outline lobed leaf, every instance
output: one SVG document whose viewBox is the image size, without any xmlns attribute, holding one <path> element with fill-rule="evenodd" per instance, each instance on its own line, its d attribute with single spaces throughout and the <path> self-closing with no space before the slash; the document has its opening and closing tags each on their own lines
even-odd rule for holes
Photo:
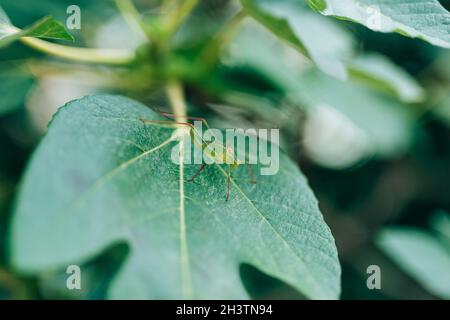
<svg viewBox="0 0 450 320">
<path fill-rule="evenodd" d="M 435 106 L 431 109 L 433 114 L 443 123 L 447 126 L 450 126 L 450 95 L 446 92 L 442 94 L 444 95 L 443 96 Z"/>
<path fill-rule="evenodd" d="M 0 24 L 9 24 L 11 23 L 8 16 L 6 14 L 2 7 L 0 5 Z"/>
<path fill-rule="evenodd" d="M 432 228 L 436 231 L 450 244 L 450 214 L 444 211 L 439 211 L 434 214 L 431 223 Z"/>
<path fill-rule="evenodd" d="M 176 143 L 171 141 L 173 130 L 143 123 L 140 119 L 156 119 L 156 114 L 145 106 L 125 98 L 114 96 L 91 96 L 70 103 L 59 110 L 51 123 L 48 133 L 34 155 L 23 182 L 12 224 L 12 263 L 19 270 L 26 273 L 46 273 L 74 263 L 81 264 L 117 243 L 127 243 L 130 249 L 126 261 L 109 289 L 109 298 L 207 298 L 211 299 L 244 298 L 248 297 L 239 275 L 239 265 L 246 263 L 286 282 L 310 298 L 338 298 L 340 289 L 340 268 L 333 238 L 319 211 L 317 202 L 304 177 L 293 163 L 284 155 L 280 154 L 280 171 L 274 176 L 258 176 L 256 185 L 248 183 L 248 169 L 240 168 L 234 173 L 230 201 L 225 201 L 227 185 L 225 171 L 220 165 L 212 165 L 192 183 L 185 181 L 198 170 L 199 165 L 176 165 L 170 161 L 172 146 L 178 148 Z"/>
</svg>

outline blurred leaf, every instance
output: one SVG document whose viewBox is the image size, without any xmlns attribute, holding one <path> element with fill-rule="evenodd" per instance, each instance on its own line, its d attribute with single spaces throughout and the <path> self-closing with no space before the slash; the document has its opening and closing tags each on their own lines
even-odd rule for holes
<svg viewBox="0 0 450 320">
<path fill-rule="evenodd" d="M 303 107 L 310 106 L 310 120 L 323 127 L 319 128 L 313 123 L 307 122 L 306 128 L 316 127 L 319 132 L 309 132 L 314 138 L 311 142 L 315 149 L 308 148 L 309 157 L 315 152 L 314 160 L 323 166 L 337 168 L 348 167 L 373 154 L 383 157 L 395 156 L 407 150 L 411 141 L 412 118 L 408 111 L 395 101 L 378 93 L 367 86 L 356 83 L 341 82 L 319 72 L 309 71 L 302 75 L 309 66 L 293 50 L 260 27 L 250 22 L 244 25 L 234 39 L 224 60 L 227 65 L 233 67 L 244 66 L 249 67 L 275 84 L 290 100 Z M 382 85 L 382 90 L 386 90 L 388 80 L 400 78 L 401 82 L 392 80 L 389 84 L 406 95 L 408 85 L 411 80 L 393 65 L 389 65 L 381 58 L 374 57 L 386 68 L 385 72 L 374 70 L 375 63 L 366 68 L 364 75 L 371 81 L 368 85 L 378 89 Z M 325 147 L 318 144 L 317 138 L 326 136 L 326 130 L 330 131 L 330 140 Z M 332 112 L 327 106 L 335 109 L 339 112 Z M 357 76 L 361 79 L 363 72 Z"/>
<path fill-rule="evenodd" d="M 22 37 L 31 37 L 53 39 L 69 40 L 73 40 L 73 37 L 68 33 L 63 25 L 57 21 L 50 17 L 45 17 L 32 25 L 22 29 L 13 26 L 1 7 L 0 8 L 0 46 L 5 45 Z"/>
<path fill-rule="evenodd" d="M 389 228 L 380 233 L 376 240 L 377 245 L 401 268 L 425 288 L 435 295 L 445 299 L 450 299 L 450 257 L 449 253 L 443 245 L 437 239 L 426 232 L 418 229 L 410 228 Z"/>
<path fill-rule="evenodd" d="M 425 97 L 425 91 L 417 82 L 414 78 L 405 71 L 396 65 L 386 57 L 375 53 L 371 53 L 355 57 L 350 64 L 350 70 L 352 77 L 364 82 L 372 86 L 383 90 L 396 96 L 402 101 L 406 103 L 413 103 L 422 102 Z"/>
<path fill-rule="evenodd" d="M 345 114 L 335 107 L 323 104 L 314 104 L 311 108 L 307 110 L 307 115 L 305 123 L 302 129 L 302 144 L 305 154 L 318 165 L 325 167 L 335 169 L 343 169 L 351 167 L 358 164 L 372 156 L 374 152 L 373 142 L 371 138 L 364 129 L 356 124 Z"/>
<path fill-rule="evenodd" d="M 170 161 L 173 146 L 177 152 L 179 148 L 170 138 L 174 130 L 145 124 L 140 119 L 155 119 L 156 114 L 144 106 L 125 98 L 110 96 L 93 96 L 72 102 L 60 109 L 51 124 L 47 135 L 36 152 L 24 180 L 13 219 L 12 260 L 14 266 L 23 272 L 40 273 L 65 267 L 69 264 L 82 262 L 100 253 L 111 244 L 125 241 L 130 247 L 130 254 L 108 293 L 111 298 L 243 298 L 247 297 L 239 275 L 239 265 L 246 262 L 271 276 L 281 279 L 311 298 L 337 298 L 339 294 L 340 270 L 333 238 L 319 211 L 316 200 L 303 176 L 286 156 L 280 155 L 280 172 L 272 176 L 258 176 L 258 185 L 245 182 L 248 175 L 246 168 L 240 168 L 233 175 L 230 201 L 225 200 L 227 186 L 225 170 L 217 164 L 208 168 L 208 174 L 200 175 L 194 184 L 183 181 L 198 171 L 198 165 L 183 166 L 185 173 L 180 178 L 180 167 Z"/>
<path fill-rule="evenodd" d="M 298 91 L 300 84 L 296 75 L 307 67 L 309 64 L 291 48 L 286 45 L 265 29 L 251 21 L 246 21 L 243 25 L 231 43 L 228 51 L 224 60 L 227 66 L 236 67 L 248 67 L 263 76 L 280 89 L 286 93 Z"/>
<path fill-rule="evenodd" d="M 76 5 L 81 8 L 82 20 L 82 26 L 81 30 L 73 29 L 69 31 L 75 38 L 74 42 L 77 46 L 84 47 L 95 47 L 94 39 L 97 35 L 97 30 L 107 21 L 118 14 L 114 1 L 71 0 L 39 0 L 41 1 L 25 0 L 20 1 L 14 0 L 1 0 L 0 2 L 5 12 L 7 12 L 14 26 L 25 26 L 30 25 L 46 16 L 50 16 L 58 21 L 65 22 L 68 17 L 67 8 L 72 5 Z"/>
<path fill-rule="evenodd" d="M 307 0 L 311 6 L 326 16 L 334 16 L 341 19 L 350 20 L 361 24 L 375 31 L 384 32 L 396 32 L 403 35 L 424 40 L 434 45 L 443 47 L 450 48 L 450 13 L 436 0 L 398 0 L 394 1 L 376 0 Z"/>
<path fill-rule="evenodd" d="M 241 0 L 246 12 L 281 38 L 287 41 L 304 54 L 312 59 L 322 71 L 338 78 L 343 79 L 347 78 L 346 62 L 351 56 L 354 44 L 351 36 L 332 22 L 317 15 L 312 12 L 305 7 L 303 1 L 289 0 L 276 1 L 264 0 Z"/>
<path fill-rule="evenodd" d="M 316 71 L 311 71 L 302 74 L 300 78 L 303 90 L 299 91 L 297 97 L 301 99 L 304 104 L 312 108 L 319 106 L 333 107 L 345 115 L 355 124 L 367 133 L 373 148 L 376 155 L 383 157 L 392 157 L 400 154 L 404 152 L 409 148 L 412 137 L 413 118 L 411 114 L 400 104 L 395 101 L 377 93 L 363 85 L 340 81 Z"/>
<path fill-rule="evenodd" d="M 0 5 L 0 25 L 8 24 L 12 24 L 11 23 L 8 17 L 5 12 Z"/>
<path fill-rule="evenodd" d="M 433 229 L 443 236 L 449 241 L 448 243 L 450 244 L 450 214 L 444 211 L 440 211 L 436 213 L 435 214 L 431 222 Z"/>
<path fill-rule="evenodd" d="M 19 300 L 30 299 L 30 297 L 27 288 L 23 282 L 15 277 L 15 275 L 11 274 L 8 270 L 4 269 L 0 266 L 0 300 L 5 300 L 14 299 Z"/>
<path fill-rule="evenodd" d="M 14 0 L 2 0 L 1 3 L 5 12 L 7 12 L 9 16 L 15 25 L 26 25 L 31 24 L 36 21 L 45 16 L 51 16 L 59 21 L 63 21 L 68 17 L 67 8 L 72 5 L 78 5 L 82 10 L 84 21 L 87 22 L 86 19 L 91 19 L 91 14 L 94 13 L 98 17 L 105 18 L 117 13 L 117 10 L 114 1 L 103 1 L 81 0 L 60 0 L 56 1 L 52 0 L 42 0 L 38 1 L 30 0 L 24 0 L 20 1 Z"/>
<path fill-rule="evenodd" d="M 7 67 L 0 67 L 0 116 L 7 113 L 14 111 L 23 106 L 25 98 L 29 90 L 33 83 L 33 79 L 30 73 L 22 66 L 18 66 L 12 64 Z"/>
<path fill-rule="evenodd" d="M 27 27 L 23 30 L 22 36 L 34 37 L 52 39 L 69 40 L 73 40 L 73 36 L 70 35 L 62 24 L 50 17 L 45 17 L 32 25 Z"/>
<path fill-rule="evenodd" d="M 450 127 L 450 94 L 445 93 L 445 95 L 443 99 L 432 109 L 432 111 L 437 117 L 439 119 L 445 124 Z"/>
</svg>

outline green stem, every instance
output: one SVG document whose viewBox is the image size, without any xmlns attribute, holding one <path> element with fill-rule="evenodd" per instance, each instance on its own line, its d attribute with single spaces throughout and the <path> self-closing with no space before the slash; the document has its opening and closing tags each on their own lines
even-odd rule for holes
<svg viewBox="0 0 450 320">
<path fill-rule="evenodd" d="M 71 60 L 83 62 L 119 65 L 123 65 L 128 64 L 134 60 L 135 56 L 134 52 L 124 50 L 110 49 L 96 49 L 73 47 L 66 46 L 53 43 L 36 38 L 24 37 L 20 40 L 27 45 L 39 51 L 58 57 Z"/>
<path fill-rule="evenodd" d="M 115 0 L 116 5 L 121 14 L 131 29 L 137 33 L 145 37 L 149 37 L 148 36 L 142 23 L 141 15 L 135 6 L 132 0 Z"/>
<path fill-rule="evenodd" d="M 153 87 L 154 85 L 151 74 L 145 73 L 145 76 L 137 71 L 131 71 L 127 69 L 102 68 L 84 65 L 77 65 L 60 62 L 50 61 L 38 59 L 32 59 L 25 62 L 28 71 L 37 78 L 48 76 L 70 76 L 75 81 L 81 81 L 86 85 L 97 87 L 120 90 L 125 90 L 129 92 L 136 92 L 138 93 Z"/>
</svg>

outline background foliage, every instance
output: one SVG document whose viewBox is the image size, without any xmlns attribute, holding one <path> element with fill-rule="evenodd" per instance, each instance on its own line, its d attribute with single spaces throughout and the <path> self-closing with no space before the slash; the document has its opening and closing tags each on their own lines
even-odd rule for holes
<svg viewBox="0 0 450 320">
<path fill-rule="evenodd" d="M 295 166 L 300 167 L 319 203 L 319 208 L 334 237 L 342 270 L 340 298 L 345 299 L 448 299 L 450 295 L 450 196 L 450 53 L 449 14 L 434 1 L 397 1 L 395 5 L 376 0 L 306 1 L 324 14 L 313 11 L 302 1 L 215 0 L 201 1 L 173 38 L 169 56 L 153 52 L 144 45 L 146 36 L 123 19 L 113 1 L 24 1 L 0 0 L 0 4 L 15 27 L 29 27 L 27 35 L 40 36 L 42 25 L 32 25 L 47 15 L 56 19 L 42 21 L 57 31 L 52 37 L 70 39 L 52 23 L 67 20 L 66 8 L 73 3 L 82 7 L 82 29 L 71 31 L 75 41 L 72 46 L 137 50 L 137 61 L 125 67 L 69 62 L 37 52 L 17 41 L 0 49 L 0 298 L 11 299 L 41 298 L 77 298 L 100 299 L 113 296 L 141 297 L 146 289 L 125 278 L 126 285 L 114 282 L 130 257 L 130 246 L 120 242 L 89 238 L 85 244 L 77 243 L 75 224 L 88 231 L 90 214 L 106 209 L 98 223 L 110 222 L 107 237 L 113 237 L 114 211 L 122 202 L 115 203 L 118 188 L 132 189 L 143 171 L 133 172 L 134 184 L 129 177 L 89 204 L 86 217 L 78 213 L 79 220 L 66 221 L 67 230 L 58 225 L 47 204 L 64 205 L 64 197 L 70 197 L 70 189 L 60 194 L 49 194 L 42 181 L 53 182 L 67 169 L 86 160 L 78 135 L 95 144 L 99 137 L 127 132 L 135 143 L 146 137 L 145 147 L 153 145 L 151 132 L 119 123 L 108 125 L 91 122 L 92 128 L 83 127 L 87 114 L 58 112 L 53 124 L 63 135 L 49 133 L 41 146 L 37 148 L 55 111 L 70 100 L 97 93 L 121 94 L 162 110 L 167 104 L 162 85 L 168 78 L 183 78 L 190 115 L 205 116 L 214 127 L 276 127 L 282 129 L 282 146 L 289 158 L 286 165 L 295 175 L 268 181 L 247 192 L 253 200 L 265 197 L 289 197 L 295 209 L 289 216 L 305 211 L 320 217 L 311 192 Z M 331 262 L 326 268 L 333 270 L 329 279 L 318 273 L 328 284 L 329 292 L 320 294 L 304 284 L 302 275 L 284 272 L 294 253 L 287 251 L 272 259 L 279 262 L 278 266 L 269 263 L 270 250 L 250 235 L 237 241 L 234 246 L 248 242 L 266 258 L 248 254 L 244 260 L 228 248 L 224 229 L 217 228 L 215 241 L 197 236 L 198 248 L 205 242 L 224 254 L 218 268 L 200 252 L 196 261 L 211 268 L 211 278 L 231 283 L 229 292 L 219 294 L 229 297 L 273 298 L 336 297 L 335 278 L 338 268 Z M 65 291 L 65 274 L 61 265 L 81 255 L 81 251 L 97 242 L 104 244 L 83 260 L 83 291 Z M 159 28 L 158 1 L 135 1 L 149 34 L 160 34 L 159 43 L 169 42 Z M 334 258 L 332 241 L 320 218 L 306 219 L 300 215 L 297 222 L 304 228 L 325 236 L 325 241 L 318 236 L 309 240 Z M 66 235 L 66 243 L 56 243 L 50 235 L 41 245 L 53 248 L 43 257 L 29 245 L 38 224 Z M 234 220 L 233 212 L 250 212 L 240 207 L 222 209 L 219 201 L 211 201 L 202 213 L 216 215 L 226 211 L 223 221 L 230 226 L 251 229 L 253 221 Z M 92 153 L 105 167 L 91 169 L 87 163 L 86 170 L 102 170 L 137 150 L 115 148 L 111 144 Z M 353 9 L 357 6 L 381 5 L 383 33 L 368 29 L 366 11 Z M 374 263 L 382 269 L 382 290 L 368 290 L 366 286 L 366 268 Z M 134 242 L 147 264 L 163 269 L 147 275 L 156 281 L 166 270 L 144 253 L 149 249 Z M 127 100 L 129 112 L 154 117 L 148 109 Z M 163 297 L 174 297 L 169 274 L 159 289 Z M 324 262 L 305 248 L 299 248 L 299 256 L 313 263 Z M 167 239 L 159 238 L 151 243 L 165 252 L 172 250 Z M 224 267 L 234 258 L 240 266 L 238 275 Z M 122 200 L 139 205 L 138 197 L 121 192 Z M 33 206 L 39 215 L 28 216 L 20 213 L 25 206 Z M 284 228 L 289 245 L 300 233 Z M 249 17 L 242 20 L 234 16 L 242 4 Z M 202 289 L 197 298 L 217 294 L 212 287 Z M 88 100 L 85 105 L 97 115 L 98 102 Z M 170 194 L 163 203 L 156 194 L 153 201 L 163 207 L 171 203 Z M 214 175 L 205 182 L 217 187 L 220 176 Z M 159 187 L 146 183 L 145 191 L 153 194 Z M 225 34 L 220 30 L 231 19 L 230 32 Z M 19 247 L 24 252 L 25 262 L 15 255 Z M 299 193 L 286 195 L 287 186 Z M 210 199 L 220 198 L 220 193 L 211 192 Z M 17 236 L 17 225 L 23 226 L 21 237 Z M 21 270 L 20 266 L 28 265 L 34 271 Z M 171 181 L 170 171 L 160 174 Z M 201 197 L 198 185 L 191 191 Z M 263 238 L 275 236 L 267 229 Z M 449 10 L 450 1 L 439 1 Z M 7 20 L 0 10 L 0 23 Z M 156 227 L 170 226 L 170 220 Z M 0 32 L 0 39 L 10 37 Z M 22 199 L 39 199 L 28 203 Z"/>
</svg>

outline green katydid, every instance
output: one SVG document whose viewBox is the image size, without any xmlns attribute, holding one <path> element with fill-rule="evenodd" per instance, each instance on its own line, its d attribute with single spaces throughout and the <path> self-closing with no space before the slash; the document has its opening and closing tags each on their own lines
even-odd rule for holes
<svg viewBox="0 0 450 320">
<path fill-rule="evenodd" d="M 227 188 L 226 201 L 228 201 L 230 196 L 231 173 L 241 165 L 246 164 L 239 161 L 232 146 L 226 146 L 220 142 L 215 140 L 210 142 L 205 142 L 196 129 L 194 125 L 188 122 L 157 120 L 152 120 L 140 119 L 144 123 L 150 123 L 168 126 L 175 128 L 179 126 L 188 126 L 191 139 L 195 146 L 199 148 L 215 163 L 221 164 L 224 163 L 228 164 L 227 181 Z M 201 121 L 208 129 L 210 128 L 206 120 L 203 118 L 198 117 L 182 116 L 185 120 Z M 193 182 L 195 179 L 203 170 L 206 167 L 207 163 L 203 163 L 200 168 L 188 181 Z M 168 118 L 180 118 L 173 114 L 162 112 L 160 112 L 161 115 Z M 249 166 L 251 181 L 252 183 L 256 183 L 253 177 L 253 168 L 251 162 Z M 216 150 L 220 150 L 221 148 L 222 152 L 216 153 Z"/>
</svg>

